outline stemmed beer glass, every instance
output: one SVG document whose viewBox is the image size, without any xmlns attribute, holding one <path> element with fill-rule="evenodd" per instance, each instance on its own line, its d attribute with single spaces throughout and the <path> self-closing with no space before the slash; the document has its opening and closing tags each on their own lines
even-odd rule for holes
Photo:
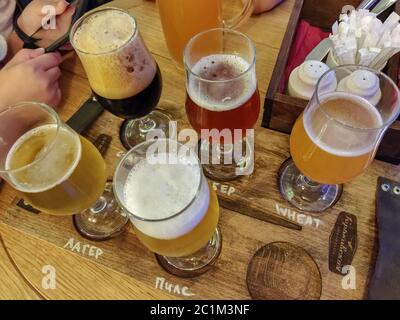
<svg viewBox="0 0 400 320">
<path fill-rule="evenodd" d="M 136 20 L 129 12 L 116 8 L 108 7 L 91 11 L 82 17 L 73 25 L 70 35 L 70 41 L 77 53 L 84 67 L 94 95 L 99 103 L 113 114 L 126 120 L 121 127 L 120 134 L 121 141 L 127 150 L 146 140 L 146 134 L 155 129 L 164 131 L 165 136 L 169 136 L 169 123 L 172 119 L 166 112 L 159 110 L 154 110 L 160 99 L 162 88 L 162 80 L 160 71 L 156 62 L 146 46 L 140 34 Z"/>
<path fill-rule="evenodd" d="M 386 75 L 378 71 L 361 66 L 349 65 L 331 69 L 322 76 L 317 85 L 315 93 L 303 113 L 297 120 L 293 128 L 290 138 L 290 149 L 292 158 L 282 165 L 279 175 L 279 185 L 281 193 L 285 199 L 298 209 L 313 212 L 321 212 L 333 206 L 339 200 L 342 190 L 342 184 L 352 180 L 364 172 L 373 160 L 379 145 L 386 131 L 399 115 L 400 111 L 399 90 L 396 84 Z M 332 83 L 336 83 L 335 90 L 328 89 Z"/>
<path fill-rule="evenodd" d="M 190 123 L 201 138 L 200 152 L 203 165 L 206 175 L 214 180 L 227 181 L 235 179 L 241 175 L 248 175 L 252 173 L 254 164 L 254 144 L 247 138 L 252 138 L 252 130 L 257 121 L 260 110 L 260 97 L 257 85 L 256 68 L 256 52 L 254 43 L 245 35 L 239 32 L 220 28 L 201 32 L 190 40 L 184 51 L 184 62 L 186 70 L 186 112 Z M 206 163 L 202 160 L 206 159 Z"/>
<path fill-rule="evenodd" d="M 118 207 L 112 205 L 112 192 L 105 190 L 107 178 L 105 162 L 96 147 L 84 137 L 80 136 L 61 120 L 55 111 L 45 104 L 34 102 L 23 102 L 6 108 L 0 112 L 0 176 L 6 180 L 12 187 L 21 192 L 24 199 L 31 205 L 39 210 L 52 215 L 76 215 L 75 224 L 79 232 L 92 239 L 100 240 L 117 235 L 123 231 L 128 219 L 122 214 Z M 92 214 L 80 214 L 80 212 L 91 212 Z M 104 203 L 109 205 L 106 209 Z"/>
<path fill-rule="evenodd" d="M 145 142 L 131 149 L 117 167 L 114 178 L 114 192 L 119 204 L 129 216 L 134 227 L 137 236 L 145 246 L 155 253 L 158 261 L 167 271 L 178 276 L 191 277 L 204 273 L 216 260 L 221 250 L 222 238 L 218 228 L 219 212 L 218 199 L 216 193 L 206 180 L 196 154 L 186 146 L 175 141 L 166 139 L 158 139 Z"/>
</svg>

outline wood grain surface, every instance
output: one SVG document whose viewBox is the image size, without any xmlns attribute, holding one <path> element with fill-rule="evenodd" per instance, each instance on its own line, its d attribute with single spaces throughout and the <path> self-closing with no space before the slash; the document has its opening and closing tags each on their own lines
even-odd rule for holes
<svg viewBox="0 0 400 320">
<path fill-rule="evenodd" d="M 0 248 L 0 270 L 8 276 L 0 281 L 0 298 L 57 299 L 211 299 L 251 299 L 246 283 L 246 273 L 249 262 L 258 249 L 272 242 L 289 242 L 304 248 L 315 260 L 321 274 L 322 286 L 321 299 L 361 299 L 366 297 L 366 289 L 374 264 L 376 253 L 375 247 L 376 239 L 374 200 L 376 180 L 381 175 L 400 181 L 400 170 L 396 167 L 382 162 L 374 162 L 364 175 L 345 186 L 343 197 L 336 207 L 319 216 L 296 212 L 281 198 L 276 185 L 276 174 L 281 163 L 289 156 L 288 135 L 260 127 L 261 114 L 255 132 L 256 165 L 254 174 L 226 184 L 214 183 L 222 207 L 220 225 L 223 236 L 222 252 L 217 262 L 208 273 L 193 279 L 181 279 L 168 274 L 158 265 L 153 254 L 141 245 L 130 226 L 122 236 L 103 242 L 92 242 L 82 238 L 73 228 L 71 217 L 54 217 L 42 214 L 36 215 L 16 208 L 13 204 L 16 194 L 9 186 L 3 186 L 0 192 L 0 231 L 5 249 Z M 129 9 L 136 17 L 143 37 L 158 63 L 163 75 L 163 92 L 159 107 L 168 110 L 178 122 L 179 129 L 188 128 L 184 106 L 185 92 L 183 72 L 177 69 L 168 54 L 162 33 L 157 10 L 153 1 L 117 1 L 113 4 Z M 240 30 L 246 33 L 255 40 L 258 54 L 257 69 L 260 92 L 264 98 L 294 2 L 288 0 L 272 12 L 251 18 Z M 331 230 L 340 211 L 346 211 L 358 217 L 358 248 L 353 261 L 357 276 L 356 290 L 343 290 L 342 285 L 342 276 L 330 272 L 328 266 L 328 247 Z M 79 60 L 75 58 L 64 62 L 61 83 L 64 97 L 59 113 L 67 120 L 90 95 L 90 88 Z M 118 132 L 121 120 L 106 112 L 101 116 L 86 134 L 93 141 L 101 134 L 108 134 L 114 137 L 106 157 L 110 177 L 124 149 L 119 141 Z M 283 218 L 302 226 L 302 231 L 279 226 L 254 218 L 254 212 Z M 46 289 L 42 286 L 45 265 L 56 268 L 56 289 Z"/>
</svg>

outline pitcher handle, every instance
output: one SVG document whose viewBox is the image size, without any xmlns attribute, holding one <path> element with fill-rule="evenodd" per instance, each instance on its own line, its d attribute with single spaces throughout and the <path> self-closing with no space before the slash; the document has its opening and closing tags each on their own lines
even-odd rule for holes
<svg viewBox="0 0 400 320">
<path fill-rule="evenodd" d="M 238 27 L 243 23 L 246 22 L 253 12 L 254 8 L 254 1 L 256 0 L 246 0 L 242 11 L 239 15 L 231 19 L 223 21 L 223 25 L 225 28 L 234 29 Z"/>
</svg>

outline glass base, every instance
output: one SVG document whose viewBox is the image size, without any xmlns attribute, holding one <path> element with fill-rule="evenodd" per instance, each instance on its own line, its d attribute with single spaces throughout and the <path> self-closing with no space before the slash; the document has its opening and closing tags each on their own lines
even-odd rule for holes
<svg viewBox="0 0 400 320">
<path fill-rule="evenodd" d="M 153 130 L 162 130 L 166 137 L 172 136 L 176 133 L 170 132 L 170 127 L 169 125 L 173 118 L 166 112 L 162 110 L 153 110 L 150 114 L 143 118 L 130 120 L 125 120 L 122 124 L 120 130 L 120 140 L 124 147 L 128 150 L 141 143 L 146 141 L 146 137 L 149 132 Z"/>
<path fill-rule="evenodd" d="M 229 145 L 222 148 L 220 144 L 211 144 L 206 140 L 201 141 L 199 153 L 205 175 L 209 178 L 215 181 L 219 181 L 223 182 L 230 181 L 237 179 L 244 175 L 248 175 L 252 174 L 254 166 L 254 150 L 247 139 L 244 139 L 236 143 L 236 148 L 235 145 Z M 242 150 L 241 155 L 235 158 L 234 156 L 235 150 Z M 214 164 L 212 163 L 213 156 L 218 163 Z M 208 159 L 208 164 L 207 164 L 201 159 Z M 227 161 L 227 164 L 223 163 Z"/>
<path fill-rule="evenodd" d="M 181 257 L 167 257 L 156 254 L 157 260 L 162 267 L 168 272 L 176 276 L 180 277 L 189 278 L 198 276 L 208 271 L 217 259 L 221 251 L 222 245 L 222 235 L 218 227 L 217 228 L 213 236 L 207 244 L 207 245 L 193 254 L 189 256 Z"/>
<path fill-rule="evenodd" d="M 342 185 L 333 185 L 321 184 L 311 181 L 298 170 L 291 158 L 283 163 L 279 171 L 278 180 L 279 188 L 282 195 L 288 202 L 299 210 L 315 213 L 320 213 L 334 206 L 341 196 L 343 188 Z"/>
<path fill-rule="evenodd" d="M 76 228 L 79 233 L 86 238 L 97 241 L 106 240 L 117 236 L 123 232 L 129 219 L 118 205 L 114 197 L 112 189 L 112 182 L 107 182 L 105 190 L 103 194 L 93 207 L 79 214 L 73 215 L 73 221 Z"/>
</svg>

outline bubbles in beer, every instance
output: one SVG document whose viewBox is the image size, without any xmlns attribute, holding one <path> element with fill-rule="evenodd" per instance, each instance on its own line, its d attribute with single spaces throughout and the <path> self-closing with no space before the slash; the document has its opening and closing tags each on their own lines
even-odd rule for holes
<svg viewBox="0 0 400 320">
<path fill-rule="evenodd" d="M 151 163 L 145 159 L 140 161 L 130 172 L 125 184 L 123 193 L 125 205 L 135 216 L 150 220 L 167 219 L 181 212 L 178 216 L 162 222 L 147 222 L 135 221 L 135 225 L 144 233 L 150 236 L 161 239 L 171 239 L 176 238 L 190 231 L 201 221 L 207 210 L 209 202 L 209 191 L 207 183 L 200 183 L 204 178 L 202 174 L 196 158 L 184 157 L 178 156 L 176 164 L 171 164 Z"/>
<path fill-rule="evenodd" d="M 355 157 L 369 153 L 374 148 L 379 130 L 373 130 L 381 127 L 383 122 L 380 114 L 376 107 L 363 98 L 352 94 L 346 93 L 337 92 L 327 94 L 321 98 L 320 106 L 305 114 L 303 121 L 304 127 L 311 140 L 321 149 L 331 154 L 344 157 Z"/>
<path fill-rule="evenodd" d="M 9 152 L 6 161 L 6 169 L 16 171 L 10 174 L 10 180 L 14 184 L 15 188 L 23 192 L 33 193 L 37 193 L 49 190 L 62 183 L 70 177 L 78 164 L 81 157 L 81 144 L 78 136 L 62 128 L 59 129 L 58 134 L 56 125 L 44 125 L 27 132 L 16 141 Z"/>
<path fill-rule="evenodd" d="M 213 111 L 225 111 L 234 109 L 239 107 L 249 100 L 253 95 L 257 87 L 255 70 L 249 70 L 250 64 L 244 59 L 236 55 L 224 54 L 216 54 L 207 56 L 201 59 L 193 66 L 192 71 L 197 77 L 194 76 L 190 77 L 188 85 L 188 93 L 191 99 L 197 104 L 203 108 Z"/>
<path fill-rule="evenodd" d="M 82 23 L 76 31 L 73 38 L 74 44 L 79 50 L 92 54 L 103 54 L 117 49 L 126 44 L 136 31 L 136 26 L 135 21 L 124 12 L 115 10 L 116 11 L 101 11 L 90 16 L 85 20 Z"/>
<path fill-rule="evenodd" d="M 147 160 L 143 160 L 132 169 L 127 180 L 124 193 L 127 206 L 135 215 L 148 219 L 162 219 L 170 217 L 183 209 L 189 204 L 196 194 L 200 181 L 200 172 L 198 166 L 184 162 L 178 158 L 178 164 L 150 164 Z"/>
<path fill-rule="evenodd" d="M 139 93 L 147 87 L 154 78 L 157 68 L 154 60 L 148 51 L 138 31 L 134 19 L 128 14 L 122 11 L 116 10 L 104 10 L 89 16 L 80 25 L 73 36 L 73 43 L 85 68 L 90 83 L 93 90 L 99 95 L 105 98 L 112 99 L 123 99 L 131 97 Z"/>
</svg>

